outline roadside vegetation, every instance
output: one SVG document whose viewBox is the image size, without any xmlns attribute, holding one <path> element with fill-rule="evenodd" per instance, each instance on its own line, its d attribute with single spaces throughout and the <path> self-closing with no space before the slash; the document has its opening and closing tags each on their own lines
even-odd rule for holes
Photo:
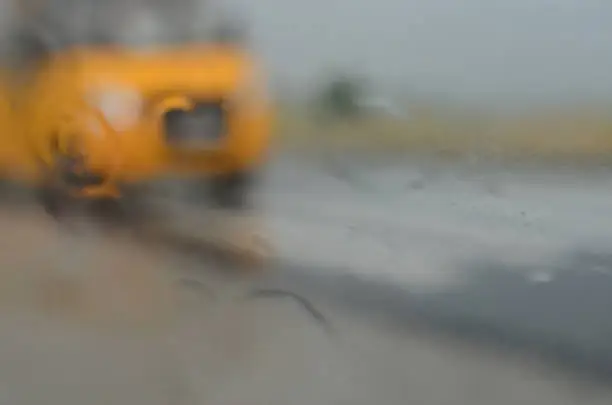
<svg viewBox="0 0 612 405">
<path fill-rule="evenodd" d="M 403 155 L 430 155 L 443 158 L 454 159 L 535 160 L 583 163 L 598 163 L 612 161 L 612 109 L 607 106 L 587 106 L 583 105 L 542 108 L 522 113 L 498 115 L 481 111 L 469 111 L 458 107 L 416 103 L 398 106 L 399 113 L 362 105 L 366 86 L 357 78 L 346 75 L 340 75 L 325 83 L 307 100 L 282 103 L 277 125 L 278 138 L 283 147 L 295 148 L 303 151 L 338 150 L 359 153 L 391 153 Z"/>
</svg>

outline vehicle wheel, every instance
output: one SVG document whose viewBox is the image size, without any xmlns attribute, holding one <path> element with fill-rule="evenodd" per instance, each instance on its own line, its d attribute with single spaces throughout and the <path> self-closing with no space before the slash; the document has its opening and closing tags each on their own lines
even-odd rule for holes
<svg viewBox="0 0 612 405">
<path fill-rule="evenodd" d="M 212 214 L 216 219 L 214 228 L 220 241 L 219 246 L 220 250 L 228 254 L 232 261 L 238 264 L 243 265 L 251 269 L 264 269 L 273 256 L 273 248 L 268 238 L 268 234 L 265 224 L 265 220 L 257 208 L 254 199 L 254 192 L 257 185 L 257 179 L 254 173 L 240 173 L 214 178 L 208 184 L 208 200 L 214 211 L 220 211 Z"/>
<path fill-rule="evenodd" d="M 0 199 L 4 202 L 5 202 L 10 199 L 10 198 L 15 191 L 15 188 L 11 182 L 5 179 L 0 179 Z"/>
<path fill-rule="evenodd" d="M 254 174 L 241 172 L 242 173 L 234 173 L 227 175 L 222 175 L 214 177 L 208 181 L 207 188 L 207 198 L 213 209 L 214 208 L 236 210 L 246 210 L 252 208 L 253 203 L 252 198 L 253 191 L 256 181 Z"/>
<path fill-rule="evenodd" d="M 138 187 L 131 188 L 122 190 L 121 204 L 122 204 L 123 213 L 125 220 L 130 222 L 130 224 L 137 225 L 147 224 L 149 221 L 154 220 L 155 214 L 152 206 L 150 203 L 150 194 L 146 188 Z"/>
<path fill-rule="evenodd" d="M 66 211 L 66 207 L 68 203 L 68 199 L 62 192 L 51 187 L 42 187 L 38 193 L 38 199 L 42 205 L 46 213 L 55 219 L 59 220 L 64 217 Z"/>
</svg>

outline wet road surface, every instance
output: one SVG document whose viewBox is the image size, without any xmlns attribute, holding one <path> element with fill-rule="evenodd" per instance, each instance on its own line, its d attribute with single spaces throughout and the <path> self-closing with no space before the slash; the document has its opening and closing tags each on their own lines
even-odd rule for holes
<svg viewBox="0 0 612 405">
<path fill-rule="evenodd" d="M 5 297 L 0 322 L 0 354 L 4 360 L 0 373 L 2 403 L 30 404 L 45 403 L 231 404 L 355 404 L 416 402 L 420 404 L 611 403 L 612 393 L 604 378 L 612 367 L 609 317 L 612 259 L 605 252 L 607 234 L 605 178 L 592 186 L 574 179 L 504 178 L 503 184 L 492 187 L 479 179 L 439 173 L 425 182 L 418 170 L 406 169 L 398 182 L 387 172 L 363 171 L 357 181 L 291 165 L 296 170 L 276 170 L 262 197 L 267 199 L 273 235 L 279 241 L 280 259 L 269 274 L 245 278 L 213 271 L 216 265 L 197 255 L 131 244 L 128 240 L 83 229 L 66 234 L 40 215 L 29 211 L 4 217 L 5 229 L 14 230 L 2 238 Z M 246 300 L 249 291 L 260 287 L 289 289 L 309 298 L 331 326 L 329 331 L 291 298 Z M 50 276 L 61 270 L 60 281 L 80 275 L 80 284 L 63 283 Z"/>
<path fill-rule="evenodd" d="M 509 169 L 421 164 L 365 165 L 348 162 L 331 167 L 327 161 L 315 166 L 292 161 L 271 172 L 267 202 L 274 231 L 288 267 L 295 262 L 326 279 L 336 277 L 336 282 L 315 282 L 321 288 L 326 287 L 330 296 L 342 296 L 349 283 L 360 291 L 351 301 L 371 311 L 374 306 L 385 316 L 392 313 L 404 319 L 405 306 L 473 338 L 487 337 L 505 345 L 536 348 L 573 365 L 612 375 L 611 321 L 606 311 L 612 302 L 612 217 L 608 214 L 612 203 L 612 173 L 606 167 L 580 171 L 571 168 L 547 170 Z"/>
</svg>

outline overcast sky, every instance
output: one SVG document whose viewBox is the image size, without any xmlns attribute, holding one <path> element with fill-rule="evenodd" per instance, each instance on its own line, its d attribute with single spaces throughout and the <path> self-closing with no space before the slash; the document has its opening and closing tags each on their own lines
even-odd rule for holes
<svg viewBox="0 0 612 405">
<path fill-rule="evenodd" d="M 612 98 L 612 0 L 273 0 L 233 0 L 245 6 L 251 19 L 256 44 L 277 79 L 303 86 L 326 69 L 349 67 L 358 69 L 373 79 L 390 86 L 449 95 L 480 102 L 526 102 L 573 98 Z"/>
</svg>

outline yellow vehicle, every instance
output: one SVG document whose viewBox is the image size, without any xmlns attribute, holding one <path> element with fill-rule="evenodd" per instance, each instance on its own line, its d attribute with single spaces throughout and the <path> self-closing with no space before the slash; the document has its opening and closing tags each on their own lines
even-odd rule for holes
<svg viewBox="0 0 612 405">
<path fill-rule="evenodd" d="M 177 2 L 164 6 L 151 2 L 80 0 L 71 4 L 69 11 L 61 9 L 62 0 L 51 0 L 30 11 L 20 28 L 17 54 L 32 50 L 25 59 L 28 66 L 27 78 L 23 81 L 23 63 L 12 73 L 21 77 L 18 81 L 8 75 L 7 81 L 20 83 L 12 88 L 11 118 L 3 121 L 14 128 L 0 134 L 4 154 L 0 154 L 0 167 L 8 166 L 16 169 L 20 180 L 28 181 L 41 191 L 42 201 L 51 213 L 56 214 L 60 203 L 67 195 L 81 199 L 118 199 L 135 186 L 169 176 L 204 178 L 209 201 L 222 208 L 243 208 L 247 205 L 250 187 L 259 168 L 265 160 L 270 142 L 271 110 L 263 78 L 252 55 L 239 43 L 219 36 L 219 29 L 202 30 L 198 23 L 205 24 L 193 2 L 182 6 Z M 0 114 L 4 114 L 5 106 L 0 104 Z M 18 148 L 19 153 L 7 151 Z"/>
</svg>

